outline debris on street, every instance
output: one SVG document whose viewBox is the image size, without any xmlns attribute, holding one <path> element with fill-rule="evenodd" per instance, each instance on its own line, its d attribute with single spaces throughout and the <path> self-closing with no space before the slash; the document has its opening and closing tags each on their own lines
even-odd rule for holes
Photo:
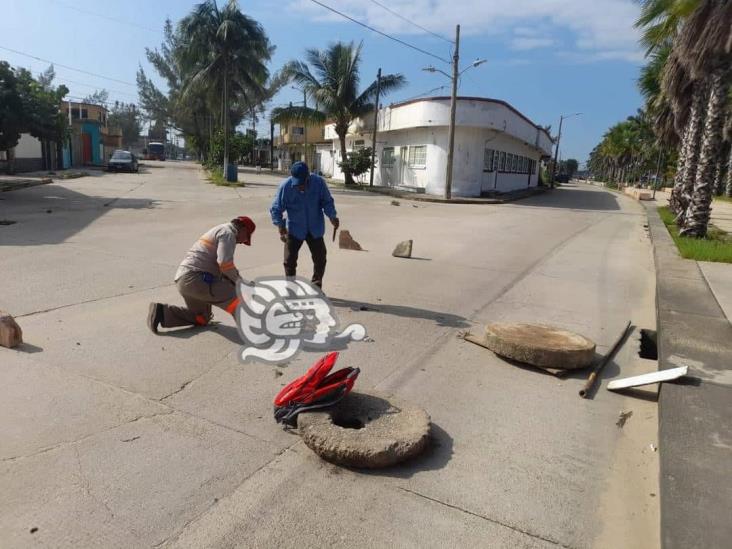
<svg viewBox="0 0 732 549">
<path fill-rule="evenodd" d="M 620 336 L 616 341 L 610 350 L 596 365 L 590 375 L 584 387 L 579 392 L 579 396 L 583 398 L 588 398 L 598 378 L 600 373 L 604 367 L 619 349 L 626 337 L 632 328 L 632 322 L 629 320 Z"/>
<path fill-rule="evenodd" d="M 22 330 L 15 320 L 10 314 L 0 310 L 0 345 L 8 348 L 12 348 L 22 343 Z"/>
<path fill-rule="evenodd" d="M 680 366 L 682 367 L 673 368 L 626 378 L 611 381 L 607 386 L 607 390 L 618 390 L 663 382 L 678 379 L 688 374 L 688 366 Z"/>
<path fill-rule="evenodd" d="M 400 206 L 400 202 L 396 200 L 392 200 L 391 203 L 392 206 Z"/>
<path fill-rule="evenodd" d="M 360 244 L 353 239 L 348 230 L 340 230 L 339 235 L 339 248 L 344 249 L 359 251 L 364 251 Z"/>
<path fill-rule="evenodd" d="M 413 242 L 410 238 L 410 240 L 399 242 L 392 253 L 393 257 L 411 258 Z"/>
<path fill-rule="evenodd" d="M 496 322 L 486 325 L 484 333 L 478 336 L 468 333 L 464 336 L 466 340 L 486 348 L 500 356 L 543 369 L 560 370 L 571 370 L 584 368 L 591 364 L 595 350 L 595 343 L 583 336 L 560 328 L 537 324 Z"/>
<path fill-rule="evenodd" d="M 618 420 L 617 420 L 616 424 L 619 428 L 623 428 L 628 419 L 633 415 L 633 411 L 621 411 L 619 414 Z"/>
</svg>

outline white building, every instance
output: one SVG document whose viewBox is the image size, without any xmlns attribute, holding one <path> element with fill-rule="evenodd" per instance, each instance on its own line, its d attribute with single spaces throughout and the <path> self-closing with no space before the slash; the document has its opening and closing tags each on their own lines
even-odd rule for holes
<svg viewBox="0 0 732 549">
<path fill-rule="evenodd" d="M 506 102 L 500 100 L 474 97 L 459 97 L 457 102 L 452 191 L 453 196 L 476 197 L 487 193 L 512 191 L 537 185 L 540 159 L 551 156 L 552 141 L 547 131 L 538 126 Z M 408 101 L 383 108 L 379 111 L 374 185 L 404 187 L 423 192 L 440 195 L 444 193 L 447 157 L 450 109 L 450 97 L 434 97 Z M 325 138 L 332 141 L 332 145 L 318 148 L 319 166 L 323 173 L 338 180 L 345 179 L 338 165 L 340 161 L 339 142 L 332 123 L 325 127 Z M 373 115 L 354 121 L 348 132 L 346 148 L 349 152 L 362 147 L 370 147 L 373 124 Z M 367 182 L 369 173 L 362 177 Z"/>
</svg>

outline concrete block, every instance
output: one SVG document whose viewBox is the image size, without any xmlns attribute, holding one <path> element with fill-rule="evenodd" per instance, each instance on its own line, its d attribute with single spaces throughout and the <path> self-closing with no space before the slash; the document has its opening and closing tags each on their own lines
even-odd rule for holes
<svg viewBox="0 0 732 549">
<path fill-rule="evenodd" d="M 339 248 L 358 251 L 362 251 L 363 249 L 358 242 L 353 239 L 348 230 L 341 230 L 339 233 Z"/>
<path fill-rule="evenodd" d="M 403 241 L 397 244 L 392 254 L 395 257 L 410 258 L 412 251 L 413 242 L 410 238 L 410 240 Z"/>
<path fill-rule="evenodd" d="M 298 415 L 298 430 L 306 445 L 325 460 L 344 466 L 364 468 L 381 468 L 391 466 L 416 456 L 426 448 L 430 431 L 430 417 L 425 411 L 411 404 L 375 393 L 351 393 L 336 405 L 323 411 L 306 412 Z"/>
<path fill-rule="evenodd" d="M 11 315 L 0 310 L 0 346 L 11 348 L 16 346 L 22 343 L 22 331 L 20 327 Z"/>
</svg>

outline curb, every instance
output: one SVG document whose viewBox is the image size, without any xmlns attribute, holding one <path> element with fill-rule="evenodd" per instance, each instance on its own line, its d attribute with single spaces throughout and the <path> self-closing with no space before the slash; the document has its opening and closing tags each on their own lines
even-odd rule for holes
<svg viewBox="0 0 732 549">
<path fill-rule="evenodd" d="M 436 196 L 413 192 L 406 192 L 392 189 L 377 187 L 356 187 L 352 189 L 350 187 L 338 186 L 339 189 L 358 191 L 384 195 L 402 199 L 423 202 L 453 204 L 472 204 L 476 205 L 489 204 L 502 204 L 545 193 L 550 189 L 543 187 L 535 187 L 530 190 L 524 190 L 511 192 L 496 198 L 456 198 L 446 199 Z"/>
<path fill-rule="evenodd" d="M 22 179 L 10 181 L 0 181 L 0 192 L 7 192 L 42 185 L 53 183 L 53 179 L 47 178 L 43 179 Z"/>
<path fill-rule="evenodd" d="M 684 549 L 692 547 L 717 548 L 729 547 L 732 531 L 729 510 L 732 503 L 732 475 L 729 470 L 732 458 L 732 328 L 695 260 L 682 259 L 653 202 L 643 204 L 647 209 L 649 232 L 653 243 L 656 272 L 656 300 L 659 370 L 688 364 L 690 377 L 684 383 L 662 383 L 659 394 L 659 421 L 661 540 L 663 549 Z"/>
</svg>

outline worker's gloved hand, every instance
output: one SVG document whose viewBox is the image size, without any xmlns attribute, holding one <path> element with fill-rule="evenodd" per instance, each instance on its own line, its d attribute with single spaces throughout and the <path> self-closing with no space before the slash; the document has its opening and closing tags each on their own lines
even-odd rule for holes
<svg viewBox="0 0 732 549">
<path fill-rule="evenodd" d="M 285 226 L 281 226 L 280 228 L 279 226 L 280 240 L 283 242 L 287 242 L 288 232 L 286 227 Z"/>
<path fill-rule="evenodd" d="M 340 224 L 339 219 L 340 218 L 335 217 L 333 218 L 330 219 L 330 220 L 332 224 L 335 229 L 338 229 Z"/>
</svg>

